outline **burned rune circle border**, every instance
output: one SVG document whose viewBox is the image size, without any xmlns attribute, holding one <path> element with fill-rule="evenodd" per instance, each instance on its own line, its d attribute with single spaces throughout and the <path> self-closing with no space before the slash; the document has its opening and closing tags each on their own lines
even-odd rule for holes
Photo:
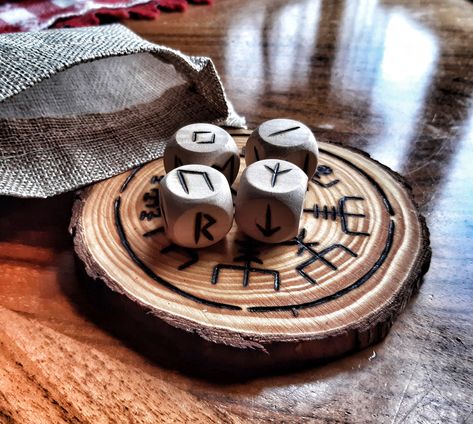
<svg viewBox="0 0 473 424">
<path fill-rule="evenodd" d="M 114 221 L 116 230 L 122 246 L 131 260 L 149 277 L 157 283 L 177 294 L 181 295 L 185 298 L 201 304 L 222 309 L 238 311 L 244 309 L 239 306 L 210 300 L 200 297 L 181 289 L 174 284 L 157 275 L 134 251 L 128 240 L 123 224 L 121 214 L 121 196 L 129 187 L 132 180 L 136 178 L 143 166 L 140 166 L 131 171 L 120 188 L 119 193 L 114 202 Z M 366 273 L 351 284 L 344 288 L 330 295 L 307 302 L 294 304 L 275 306 L 247 306 L 246 310 L 253 313 L 290 311 L 297 318 L 299 310 L 315 307 L 328 302 L 338 299 L 348 293 L 360 287 L 370 279 L 388 258 L 393 243 L 395 232 L 395 224 L 394 219 L 390 218 L 387 231 L 387 236 L 382 252 L 371 267 Z M 386 194 L 383 189 L 375 179 L 361 168 L 342 157 L 334 153 L 320 148 L 320 152 L 339 160 L 354 169 L 369 181 L 381 198 L 384 205 L 390 217 L 396 214 Z M 298 237 L 290 241 L 297 244 Z M 275 285 L 279 288 L 279 279 Z M 325 187 L 330 188 L 330 184 Z"/>
</svg>

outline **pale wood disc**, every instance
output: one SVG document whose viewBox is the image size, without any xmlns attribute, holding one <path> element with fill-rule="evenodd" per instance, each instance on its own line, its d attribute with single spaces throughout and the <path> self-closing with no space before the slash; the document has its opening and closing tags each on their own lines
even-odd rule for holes
<svg viewBox="0 0 473 424">
<path fill-rule="evenodd" d="M 249 347 L 271 352 L 271 346 L 277 347 L 272 360 L 317 359 L 341 354 L 377 341 L 384 337 L 394 318 L 405 306 L 428 267 L 430 256 L 428 232 L 405 184 L 399 176 L 361 152 L 331 144 L 320 143 L 319 171 L 309 184 L 299 238 L 282 245 L 262 245 L 248 240 L 234 227 L 222 242 L 202 250 L 192 251 L 172 246 L 160 229 L 162 224 L 157 199 L 159 177 L 165 175 L 162 160 L 156 160 L 132 171 L 99 183 L 81 192 L 75 205 L 71 227 L 75 237 L 75 248 L 89 275 L 102 280 L 110 287 L 143 306 L 174 327 L 197 333 L 210 342 L 241 348 Z M 248 132 L 233 133 L 239 147 L 244 147 Z M 233 187 L 238 190 L 238 179 Z"/>
</svg>

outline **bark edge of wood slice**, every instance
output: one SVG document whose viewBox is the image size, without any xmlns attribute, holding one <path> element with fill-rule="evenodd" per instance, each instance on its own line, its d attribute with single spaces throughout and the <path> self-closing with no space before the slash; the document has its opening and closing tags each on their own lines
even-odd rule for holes
<svg viewBox="0 0 473 424">
<path fill-rule="evenodd" d="M 320 157 L 318 172 L 310 183 L 305 202 L 301 234 L 290 242 L 276 246 L 257 244 L 243 237 L 234 226 L 224 241 L 198 252 L 180 248 L 169 243 L 162 232 L 157 194 L 160 176 L 164 175 L 162 158 L 79 191 L 74 205 L 70 228 L 76 252 L 89 276 L 102 281 L 146 314 L 153 314 L 152 325 L 161 328 L 169 340 L 185 349 L 188 357 L 210 366 L 248 370 L 298 366 L 303 363 L 324 360 L 362 349 L 383 339 L 396 318 L 419 287 L 430 264 L 431 253 L 428 228 L 412 197 L 410 188 L 403 178 L 362 151 L 330 143 L 319 143 Z M 249 132 L 239 130 L 231 132 L 239 147 L 243 147 Z"/>
</svg>

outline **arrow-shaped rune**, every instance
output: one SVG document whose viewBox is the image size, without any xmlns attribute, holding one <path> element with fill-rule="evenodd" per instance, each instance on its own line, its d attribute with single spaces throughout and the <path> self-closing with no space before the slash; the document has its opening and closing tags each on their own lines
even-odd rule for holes
<svg viewBox="0 0 473 424">
<path fill-rule="evenodd" d="M 276 227 L 271 227 L 271 221 L 272 221 L 270 205 L 268 204 L 266 209 L 265 222 L 265 227 L 263 227 L 257 223 L 256 224 L 257 227 L 260 231 L 265 237 L 270 237 L 281 229 L 280 225 Z"/>
</svg>

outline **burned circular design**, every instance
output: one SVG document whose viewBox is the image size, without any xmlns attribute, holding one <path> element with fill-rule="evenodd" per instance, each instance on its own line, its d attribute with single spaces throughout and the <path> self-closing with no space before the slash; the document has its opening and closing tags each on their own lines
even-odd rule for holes
<svg viewBox="0 0 473 424">
<path fill-rule="evenodd" d="M 159 182 L 164 174 L 163 160 L 157 160 L 123 175 L 98 184 L 89 190 L 80 211 L 82 228 L 97 229 L 83 232 L 82 237 L 93 259 L 118 289 L 129 297 L 162 314 L 163 320 L 175 316 L 193 325 L 238 334 L 257 334 L 260 340 L 288 340 L 296 334 L 302 338 L 337 332 L 381 313 L 405 287 L 425 245 L 422 226 L 416 209 L 405 187 L 395 175 L 363 154 L 334 145 L 320 143 L 320 169 L 309 183 L 300 234 L 292 240 L 276 245 L 267 245 L 249 240 L 238 231 L 235 224 L 225 239 L 216 245 L 200 250 L 185 249 L 168 242 L 162 228 L 163 217 L 159 205 Z M 243 136 L 236 139 L 241 148 L 247 138 Z M 103 238 L 110 238 L 112 242 L 104 244 Z M 211 224 L 207 223 L 206 231 L 211 232 Z M 238 190 L 238 178 L 232 188 Z M 284 223 L 273 223 L 273 228 Z"/>
</svg>

